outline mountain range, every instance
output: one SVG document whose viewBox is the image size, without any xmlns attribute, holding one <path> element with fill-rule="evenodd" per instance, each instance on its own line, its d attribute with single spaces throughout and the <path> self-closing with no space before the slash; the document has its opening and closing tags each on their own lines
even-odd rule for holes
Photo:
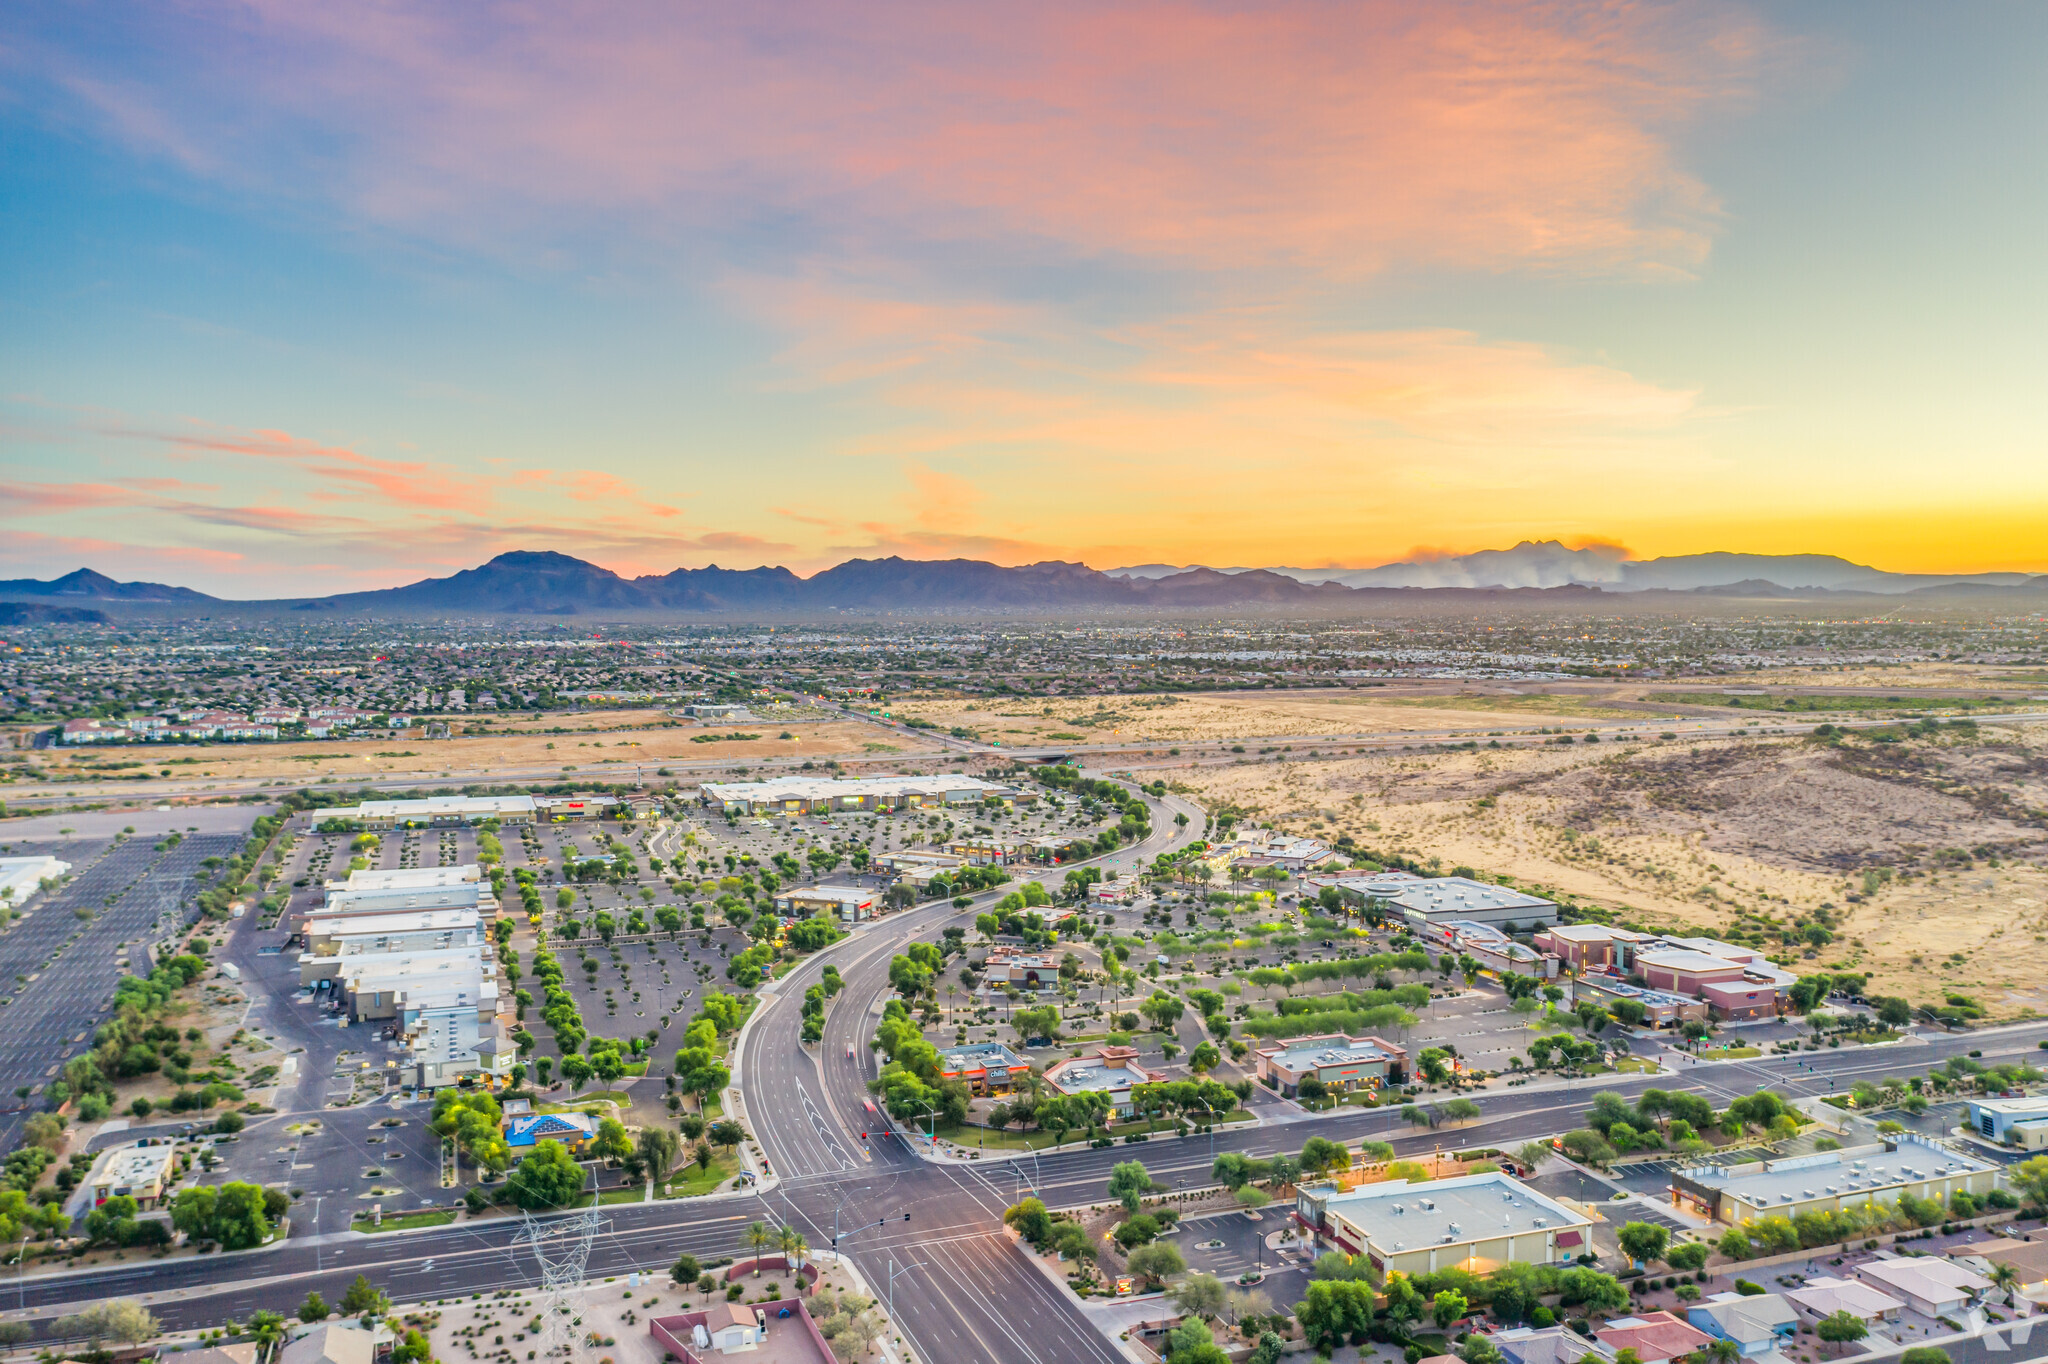
<svg viewBox="0 0 2048 1364">
<path fill-rule="evenodd" d="M 363 617 L 461 615 L 623 616 L 745 613 L 1014 611 L 1116 609 L 1172 613 L 1236 607 L 1344 608 L 1351 605 L 1503 598 L 1562 603 L 1625 595 L 1651 600 L 1679 594 L 1746 599 L 1822 599 L 1839 596 L 1956 600 L 2012 599 L 2028 608 L 2048 600 L 2048 577 L 2011 573 L 1964 575 L 1894 574 L 1825 555 L 1702 554 L 1637 561 L 1551 542 L 1527 542 L 1505 550 L 1358 570 L 1143 565 L 1102 572 L 1080 564 L 1051 561 L 1011 568 L 974 560 L 854 559 L 804 578 L 781 566 L 729 571 L 715 566 L 628 578 L 574 557 L 550 551 L 513 551 L 472 569 L 393 588 L 306 599 L 232 601 L 157 583 L 123 583 L 84 568 L 54 580 L 0 580 L 0 600 L 22 604 L 0 614 L 0 624 L 105 619 L 79 602 L 137 608 L 184 606 L 229 613 L 285 611 Z"/>
<path fill-rule="evenodd" d="M 1265 571 L 1307 582 L 1335 582 L 1351 588 L 1550 588 L 1583 584 L 1616 591 L 1692 591 L 1762 583 L 1779 589 L 1894 594 L 1932 587 L 1974 586 L 2004 588 L 2024 587 L 2035 575 L 2012 573 L 1938 575 L 1892 573 L 1828 554 L 1770 555 L 1713 552 L 1634 561 L 1600 548 L 1572 549 L 1556 541 L 1524 541 L 1509 549 L 1396 563 L 1364 569 L 1274 567 Z M 1188 571 L 1185 567 L 1154 564 L 1107 570 L 1111 576 L 1150 580 Z M 1247 570 L 1221 569 L 1229 575 Z"/>
</svg>

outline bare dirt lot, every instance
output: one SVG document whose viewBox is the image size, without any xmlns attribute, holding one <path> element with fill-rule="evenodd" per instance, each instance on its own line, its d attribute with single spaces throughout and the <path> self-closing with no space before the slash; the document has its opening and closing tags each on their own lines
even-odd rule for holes
<svg viewBox="0 0 2048 1364">
<path fill-rule="evenodd" d="M 1873 973 L 1872 990 L 1925 1000 L 1953 990 L 1976 995 L 1996 1013 L 2048 1004 L 2048 738 L 2039 727 L 1986 725 L 1974 737 L 1955 731 L 1897 742 L 1746 739 L 1364 755 L 1332 761 L 1194 768 L 1183 777 L 1214 810 L 1231 805 L 1278 826 L 1332 837 L 1349 833 L 1364 849 L 1409 856 L 1446 872 L 1461 866 L 1559 892 L 1645 927 L 1690 927 L 1766 946 L 1800 970 L 1833 967 Z"/>
<path fill-rule="evenodd" d="M 209 777 L 225 779 L 358 778 L 431 771 L 484 774 L 511 771 L 529 773 L 550 768 L 611 780 L 608 769 L 638 764 L 649 768 L 673 759 L 749 761 L 789 755 L 827 757 L 867 756 L 879 742 L 908 753 L 927 748 L 909 736 L 850 721 L 820 723 L 772 718 L 737 726 L 703 726 L 670 720 L 657 712 L 610 712 L 491 727 L 493 732 L 426 741 L 417 730 L 395 739 L 199 745 L 137 745 L 93 751 L 47 750 L 34 756 L 41 773 L 56 776 L 167 772 L 174 777 Z"/>
<path fill-rule="evenodd" d="M 1048 701 L 949 699 L 897 702 L 891 707 L 897 716 L 927 720 L 942 729 L 961 728 L 985 740 L 1029 743 L 1154 741 L 1172 743 L 1453 730 L 1483 733 L 1507 724 L 1515 728 L 1569 724 L 1590 719 L 1643 719 L 1646 708 L 1603 705 L 1598 698 L 1545 693 L 1532 687 L 1477 689 L 1439 686 L 1396 690 L 1216 693 L 1089 696 Z"/>
</svg>

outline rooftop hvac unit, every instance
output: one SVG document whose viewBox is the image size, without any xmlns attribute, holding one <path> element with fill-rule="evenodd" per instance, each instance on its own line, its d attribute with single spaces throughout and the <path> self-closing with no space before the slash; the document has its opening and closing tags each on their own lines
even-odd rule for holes
<svg viewBox="0 0 2048 1364">
<path fill-rule="evenodd" d="M 1539 1217 L 1534 1220 L 1533 1224 L 1536 1229 L 1544 1229 L 1548 1227 L 1547 1218 Z"/>
<path fill-rule="evenodd" d="M 1431 1199 L 1425 1198 L 1419 1201 L 1421 1208 L 1426 1211 L 1436 1211 L 1436 1202 Z"/>
</svg>

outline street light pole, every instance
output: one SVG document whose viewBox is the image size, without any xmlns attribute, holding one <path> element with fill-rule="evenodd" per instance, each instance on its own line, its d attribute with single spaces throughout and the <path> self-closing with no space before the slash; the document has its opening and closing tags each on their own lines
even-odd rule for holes
<svg viewBox="0 0 2048 1364">
<path fill-rule="evenodd" d="M 927 1267 L 925 1262 L 908 1263 L 899 1267 L 891 1256 L 887 1284 L 888 1312 L 892 1326 L 896 1323 L 893 1307 L 893 1283 L 898 1274 L 914 1268 Z"/>
<path fill-rule="evenodd" d="M 320 1208 L 324 1195 L 316 1196 L 312 1228 L 313 1234 L 312 1238 L 316 1248 L 316 1273 L 321 1272 L 324 1267 L 324 1259 L 320 1239 Z"/>
</svg>

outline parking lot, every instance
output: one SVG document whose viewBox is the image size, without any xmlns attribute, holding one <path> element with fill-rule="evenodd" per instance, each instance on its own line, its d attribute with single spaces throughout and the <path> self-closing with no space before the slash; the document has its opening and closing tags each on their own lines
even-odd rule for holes
<svg viewBox="0 0 2048 1364">
<path fill-rule="evenodd" d="M 1170 1237 L 1193 1272 L 1211 1274 L 1233 1287 L 1244 1274 L 1262 1273 L 1265 1277 L 1256 1286 L 1277 1308 L 1286 1309 L 1303 1296 L 1312 1261 L 1303 1249 L 1268 1249 L 1264 1239 L 1287 1225 L 1285 1218 L 1268 1210 L 1255 1222 L 1247 1212 L 1231 1211 L 1186 1219 Z"/>
<path fill-rule="evenodd" d="M 232 854 L 241 844 L 241 834 L 185 833 L 175 846 L 143 836 L 14 845 L 18 854 L 53 853 L 74 864 L 68 883 L 31 901 L 30 912 L 0 937 L 0 1036 L 0 1141 L 10 1148 L 35 1101 L 33 1093 L 55 1076 L 64 1061 L 89 1045 L 93 1032 L 106 1018 L 115 985 L 123 975 L 149 969 L 143 945 L 187 920 L 198 885 L 194 878 L 206 857 Z M 14 1092 L 25 1085 L 33 1091 L 26 1103 Z"/>
</svg>

